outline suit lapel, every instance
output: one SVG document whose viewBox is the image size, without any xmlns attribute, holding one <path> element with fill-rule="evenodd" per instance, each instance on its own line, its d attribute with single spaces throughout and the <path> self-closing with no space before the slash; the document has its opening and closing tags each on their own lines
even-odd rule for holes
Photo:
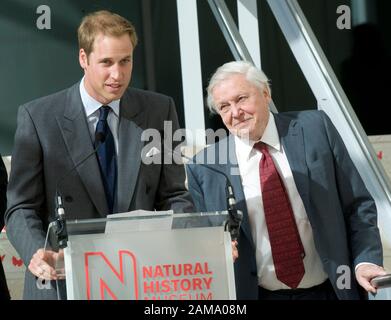
<svg viewBox="0 0 391 320">
<path fill-rule="evenodd" d="M 117 205 L 116 207 L 118 212 L 125 212 L 129 210 L 130 205 L 138 178 L 141 162 L 141 151 L 144 144 L 141 138 L 143 130 L 142 129 L 142 125 L 144 121 L 144 115 L 140 103 L 136 98 L 132 96 L 131 90 L 128 90 L 121 99 L 119 133 L 119 148 L 117 166 L 118 164 Z"/>
<path fill-rule="evenodd" d="M 74 166 L 79 163 L 94 151 L 90 134 L 79 91 L 79 82 L 69 89 L 64 115 L 56 118 L 61 131 L 69 154 L 73 161 Z M 104 217 L 107 215 L 108 209 L 105 194 L 98 163 L 96 156 L 93 155 L 76 169 L 92 201 L 100 214 Z"/>
<path fill-rule="evenodd" d="M 282 144 L 286 153 L 296 186 L 306 209 L 307 213 L 310 212 L 309 208 L 309 181 L 307 165 L 306 166 L 304 139 L 301 124 L 296 120 L 287 120 L 276 113 L 274 116 L 276 124 Z"/>
<path fill-rule="evenodd" d="M 241 180 L 238 163 L 235 151 L 235 144 L 233 135 L 228 135 L 228 165 L 220 165 L 219 170 L 224 171 L 230 179 L 230 181 L 234 190 L 234 194 L 236 199 L 237 205 L 237 209 L 243 213 L 243 216 L 241 224 L 241 228 L 245 235 L 250 241 L 254 248 L 254 243 L 250 229 L 249 219 L 248 215 L 246 202 Z"/>
</svg>

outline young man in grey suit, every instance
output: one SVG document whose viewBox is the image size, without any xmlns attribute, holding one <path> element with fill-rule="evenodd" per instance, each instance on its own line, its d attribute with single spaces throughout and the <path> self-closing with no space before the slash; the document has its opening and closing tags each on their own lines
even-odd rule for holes
<svg viewBox="0 0 391 320">
<path fill-rule="evenodd" d="M 193 211 L 192 201 L 184 186 L 185 174 L 183 166 L 174 164 L 159 164 L 147 165 L 142 162 L 141 156 L 144 145 L 142 134 L 145 129 L 163 130 L 165 121 L 172 122 L 173 131 L 179 127 L 174 102 L 170 97 L 129 87 L 133 63 L 133 52 L 137 43 L 137 37 L 133 25 L 121 16 L 105 11 L 99 11 L 85 16 L 78 29 L 79 47 L 79 62 L 84 71 L 84 79 L 68 89 L 23 105 L 19 109 L 8 195 L 9 203 L 6 215 L 6 221 L 8 237 L 27 266 L 24 295 L 24 299 L 57 299 L 55 289 L 38 289 L 37 278 L 55 279 L 51 262 L 58 257 L 56 252 L 43 252 L 46 231 L 49 223 L 55 219 L 55 195 L 57 188 L 63 196 L 67 219 L 86 219 L 101 218 L 113 212 L 124 212 L 137 209 L 154 210 L 173 210 L 177 212 Z M 91 154 L 99 146 L 97 153 L 72 171 L 73 167 Z"/>
<path fill-rule="evenodd" d="M 268 108 L 271 98 L 268 80 L 264 73 L 248 63 L 239 61 L 223 64 L 211 78 L 208 89 L 208 106 L 219 114 L 232 135 L 201 151 L 187 167 L 189 188 L 198 211 L 226 210 L 226 182 L 224 176 L 196 163 L 205 161 L 216 170 L 225 173 L 230 179 L 236 195 L 237 207 L 244 213 L 238 243 L 238 257 L 235 263 L 237 299 L 277 299 L 288 300 L 311 299 L 359 299 L 365 291 L 376 292 L 369 282 L 373 277 L 385 274 L 382 265 L 382 247 L 377 226 L 377 213 L 375 204 L 350 158 L 341 138 L 326 114 L 320 111 L 309 111 L 272 114 Z"/>
<path fill-rule="evenodd" d="M 6 209 L 7 199 L 6 201 L 7 179 L 7 172 L 5 166 L 3 162 L 0 153 L 0 233 L 4 226 L 4 214 Z M 9 300 L 10 296 L 9 291 L 7 286 L 5 274 L 3 268 L 2 262 L 0 259 L 0 300 Z"/>
</svg>

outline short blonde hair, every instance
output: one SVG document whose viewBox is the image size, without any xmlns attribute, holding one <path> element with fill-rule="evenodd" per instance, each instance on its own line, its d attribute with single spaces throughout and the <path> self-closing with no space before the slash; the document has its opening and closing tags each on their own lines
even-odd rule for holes
<svg viewBox="0 0 391 320">
<path fill-rule="evenodd" d="M 102 10 L 91 13 L 84 17 L 78 29 L 78 36 L 79 48 L 84 50 L 88 57 L 93 50 L 93 47 L 95 39 L 99 34 L 108 35 L 116 37 L 119 37 L 125 34 L 129 34 L 129 36 L 134 49 L 136 47 L 138 40 L 135 28 L 130 21 L 119 15 L 106 10 Z"/>
</svg>

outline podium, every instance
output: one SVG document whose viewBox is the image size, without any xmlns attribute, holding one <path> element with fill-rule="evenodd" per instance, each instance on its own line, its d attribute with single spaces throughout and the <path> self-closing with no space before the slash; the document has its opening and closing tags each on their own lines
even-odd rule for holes
<svg viewBox="0 0 391 320">
<path fill-rule="evenodd" d="M 75 220 L 66 222 L 68 238 L 67 246 L 62 253 L 63 261 L 57 261 L 56 269 L 65 275 L 67 299 L 74 300 L 211 300 L 236 299 L 231 241 L 230 234 L 224 226 L 228 218 L 227 212 L 181 214 L 163 214 L 156 212 L 152 214 L 127 217 L 86 220 Z M 57 284 L 58 291 L 62 286 Z"/>
</svg>

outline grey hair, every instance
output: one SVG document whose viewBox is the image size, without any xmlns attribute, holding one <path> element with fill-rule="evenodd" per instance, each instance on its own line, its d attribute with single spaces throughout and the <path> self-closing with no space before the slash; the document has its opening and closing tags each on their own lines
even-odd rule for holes
<svg viewBox="0 0 391 320">
<path fill-rule="evenodd" d="M 207 89 L 207 104 L 209 109 L 211 113 L 216 113 L 216 106 L 215 106 L 212 94 L 214 87 L 231 76 L 237 74 L 241 74 L 245 75 L 246 79 L 251 83 L 262 90 L 266 89 L 271 96 L 271 90 L 269 80 L 262 70 L 259 69 L 249 62 L 245 61 L 233 61 L 224 64 L 218 68 L 212 76 L 209 82 Z"/>
</svg>

